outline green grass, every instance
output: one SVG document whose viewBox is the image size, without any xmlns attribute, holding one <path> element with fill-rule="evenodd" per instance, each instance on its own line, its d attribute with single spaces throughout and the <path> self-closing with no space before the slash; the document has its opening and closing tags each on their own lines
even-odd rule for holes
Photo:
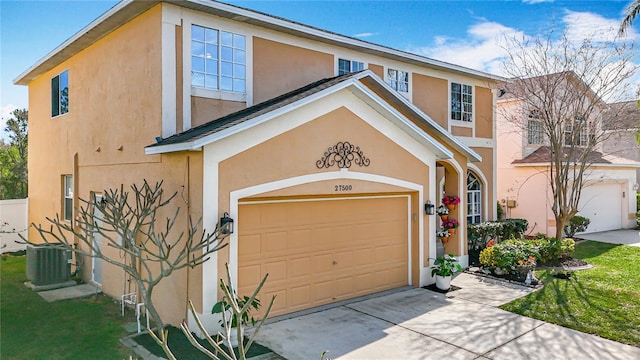
<svg viewBox="0 0 640 360">
<path fill-rule="evenodd" d="M 120 317 L 120 304 L 105 296 L 101 295 L 83 299 L 67 300 L 48 303 L 33 291 L 22 285 L 26 280 L 25 269 L 26 261 L 24 256 L 2 256 L 0 260 L 0 358 L 4 360 L 17 359 L 128 359 L 131 352 L 119 343 L 119 339 L 127 335 L 122 325 L 132 319 Z"/>
<path fill-rule="evenodd" d="M 569 280 L 557 279 L 547 270 L 536 272 L 537 276 L 545 283 L 543 289 L 500 307 L 505 310 L 556 324 L 638 347 L 640 347 L 640 247 L 617 245 L 588 241 L 577 244 L 574 256 L 594 265 L 594 269 L 576 271 Z"/>
</svg>

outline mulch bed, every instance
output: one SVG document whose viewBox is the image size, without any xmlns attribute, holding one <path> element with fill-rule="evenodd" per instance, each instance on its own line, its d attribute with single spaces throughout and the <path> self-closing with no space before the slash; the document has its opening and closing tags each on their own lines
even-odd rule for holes
<svg viewBox="0 0 640 360">
<path fill-rule="evenodd" d="M 435 284 L 430 284 L 432 285 L 425 286 L 422 288 L 436 292 L 445 294 L 451 292 L 461 289 L 461 288 L 454 285 L 451 285 L 449 289 L 447 290 L 442 290 L 438 288 L 437 287 Z"/>
</svg>

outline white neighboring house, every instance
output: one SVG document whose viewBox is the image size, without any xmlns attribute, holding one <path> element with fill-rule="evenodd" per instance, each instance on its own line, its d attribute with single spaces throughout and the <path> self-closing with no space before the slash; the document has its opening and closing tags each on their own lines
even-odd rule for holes
<svg viewBox="0 0 640 360">
<path fill-rule="evenodd" d="M 13 252 L 24 250 L 26 250 L 26 245 L 15 242 L 21 240 L 15 230 L 27 238 L 29 233 L 26 231 L 28 227 L 28 199 L 14 199 L 12 200 L 0 200 L 0 253 Z"/>
<path fill-rule="evenodd" d="M 536 114 L 527 108 L 524 101 L 513 96 L 507 91 L 497 100 L 497 190 L 498 200 L 503 207 L 507 218 L 523 218 L 529 220 L 529 234 L 543 233 L 554 237 L 556 230 L 555 217 L 552 210 L 553 198 L 549 178 L 550 149 L 547 145 L 540 123 L 536 121 Z M 636 209 L 637 170 L 640 166 L 640 162 L 620 156 L 619 151 L 605 151 L 607 142 L 603 142 L 591 155 L 591 165 L 584 175 L 584 186 L 581 194 L 578 215 L 590 218 L 590 224 L 586 232 L 596 232 L 635 227 Z M 590 134 L 586 133 L 579 137 L 580 141 L 590 141 Z M 594 123 L 600 123 L 604 114 L 597 112 Z M 598 107 L 606 111 L 609 105 L 602 103 Z M 521 122 L 513 121 L 520 118 Z"/>
</svg>

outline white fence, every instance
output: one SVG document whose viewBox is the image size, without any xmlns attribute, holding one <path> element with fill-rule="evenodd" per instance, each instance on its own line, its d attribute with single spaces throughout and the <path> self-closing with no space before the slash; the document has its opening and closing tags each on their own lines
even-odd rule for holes
<svg viewBox="0 0 640 360">
<path fill-rule="evenodd" d="M 16 232 L 19 232 L 28 239 L 28 234 L 27 230 L 28 226 L 28 199 L 16 199 L 14 200 L 0 200 L 0 253 L 20 251 L 26 249 L 26 245 L 17 243 L 15 242 L 21 240 Z"/>
</svg>

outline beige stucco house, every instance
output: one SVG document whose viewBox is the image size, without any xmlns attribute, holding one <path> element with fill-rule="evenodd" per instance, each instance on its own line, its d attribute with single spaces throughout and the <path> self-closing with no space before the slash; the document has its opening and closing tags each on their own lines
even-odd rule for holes
<svg viewBox="0 0 640 360">
<path fill-rule="evenodd" d="M 58 212 L 71 221 L 79 199 L 124 184 L 164 180 L 165 191 L 181 193 L 174 205 L 182 208 L 184 216 L 203 217 L 203 229 L 213 229 L 225 211 L 235 220 L 235 231 L 228 239 L 229 245 L 200 267 L 175 274 L 156 290 L 156 303 L 167 323 L 176 323 L 186 317 L 186 302 L 189 298 L 204 315 L 218 299 L 217 284 L 227 262 L 241 294 L 251 290 L 265 273 L 271 274 L 261 296 L 278 295 L 272 315 L 282 314 L 401 286 L 422 286 L 432 283 L 429 267 L 436 255 L 438 219 L 425 213 L 425 203 L 438 205 L 444 193 L 464 199 L 451 216 L 463 223 L 444 249 L 467 264 L 466 222 L 495 219 L 496 189 L 495 86 L 500 77 L 347 37 L 276 17 L 212 1 L 122 1 L 20 75 L 15 83 L 30 86 L 29 220 L 38 223 Z M 104 292 L 113 296 L 136 290 L 120 270 L 85 258 L 83 269 L 85 279 L 99 284 Z"/>
<path fill-rule="evenodd" d="M 552 211 L 553 196 L 549 178 L 550 148 L 538 109 L 532 107 L 532 100 L 526 100 L 517 92 L 524 87 L 515 82 L 499 85 L 501 89 L 497 103 L 497 196 L 507 218 L 523 218 L 529 220 L 529 234 L 543 233 L 553 237 L 556 233 L 555 215 Z M 590 118 L 582 121 L 586 124 L 575 137 L 571 128 L 561 129 L 565 143 L 566 157 L 576 159 L 581 153 L 569 151 L 568 147 L 586 148 L 595 136 L 595 146 L 589 154 L 588 167 L 583 176 L 584 184 L 580 198 L 577 215 L 589 218 L 590 222 L 586 232 L 595 232 L 635 227 L 637 178 L 636 173 L 640 163 L 634 160 L 623 157 L 624 153 L 612 148 L 611 143 L 616 138 L 615 132 L 605 127 L 618 127 L 620 123 L 608 119 L 613 114 L 620 115 L 619 111 L 609 111 L 613 108 L 598 98 L 572 73 L 559 73 L 545 76 L 552 81 L 531 79 L 539 82 L 542 87 L 553 83 L 553 89 L 563 88 L 567 91 L 574 91 L 577 96 L 587 98 L 582 105 L 595 110 L 589 110 Z"/>
</svg>

